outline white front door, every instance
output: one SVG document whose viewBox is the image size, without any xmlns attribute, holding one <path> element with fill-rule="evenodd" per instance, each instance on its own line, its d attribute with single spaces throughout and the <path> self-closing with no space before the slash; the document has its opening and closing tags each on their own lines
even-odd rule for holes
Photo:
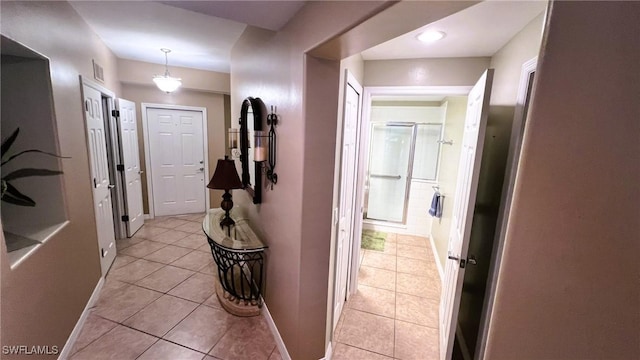
<svg viewBox="0 0 640 360">
<path fill-rule="evenodd" d="M 117 99 L 117 107 L 119 111 L 118 127 L 122 147 L 121 151 L 124 168 L 123 173 L 124 185 L 124 196 L 126 205 L 127 227 L 127 236 L 130 237 L 134 235 L 136 231 L 140 229 L 144 222 L 141 180 L 141 173 L 138 146 L 138 132 L 137 128 L 135 103 L 122 99 Z"/>
<path fill-rule="evenodd" d="M 149 140 L 150 163 L 148 167 L 151 171 L 153 194 L 154 215 L 159 216 L 205 212 L 205 206 L 206 184 L 204 176 L 204 161 L 203 120 L 202 112 L 194 111 L 153 108 L 147 108 Z"/>
<path fill-rule="evenodd" d="M 93 198 L 101 263 L 102 275 L 106 275 L 116 255 L 111 189 L 114 187 L 110 182 L 107 156 L 106 137 L 103 117 L 101 93 L 85 84 L 83 87 L 85 116 L 87 125 L 91 178 L 91 183 L 93 187 Z"/>
<path fill-rule="evenodd" d="M 360 98 L 363 88 L 353 79 L 347 75 L 347 82 L 345 89 L 344 115 L 340 182 L 340 193 L 338 213 L 338 231 L 336 249 L 336 278 L 334 294 L 334 317 L 333 326 L 336 326 L 348 294 L 347 290 L 349 275 L 349 267 L 352 253 L 354 221 L 355 191 L 357 170 L 357 146 L 360 112 Z"/>
<path fill-rule="evenodd" d="M 480 166 L 482 156 L 493 73 L 493 69 L 488 69 L 482 76 L 468 95 L 468 103 L 457 180 L 456 192 L 454 196 L 454 201 L 452 223 L 448 247 L 448 259 L 445 264 L 442 296 L 440 306 L 440 349 L 441 359 L 450 359 L 452 354 L 465 269 L 467 261 L 467 254 L 476 198 Z"/>
</svg>

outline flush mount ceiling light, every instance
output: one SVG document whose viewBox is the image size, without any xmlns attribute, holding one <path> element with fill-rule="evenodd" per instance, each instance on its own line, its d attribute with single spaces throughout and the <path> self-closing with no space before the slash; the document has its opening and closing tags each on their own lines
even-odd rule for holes
<svg viewBox="0 0 640 360">
<path fill-rule="evenodd" d="M 153 79 L 154 83 L 156 84 L 159 89 L 167 93 L 171 93 L 177 89 L 182 85 L 181 79 L 170 76 L 168 68 L 168 53 L 172 51 L 170 49 L 162 48 L 161 51 L 165 53 L 165 71 L 164 75 L 155 75 Z"/>
<path fill-rule="evenodd" d="M 446 34 L 445 33 L 440 31 L 428 30 L 418 35 L 417 38 L 420 41 L 424 43 L 432 43 L 436 41 L 440 40 L 446 36 Z"/>
</svg>

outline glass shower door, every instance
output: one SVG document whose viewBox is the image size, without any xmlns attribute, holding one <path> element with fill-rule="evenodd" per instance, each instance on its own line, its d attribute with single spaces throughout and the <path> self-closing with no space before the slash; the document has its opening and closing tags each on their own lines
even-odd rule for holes
<svg viewBox="0 0 640 360">
<path fill-rule="evenodd" d="M 411 154 L 413 150 L 414 130 L 414 124 L 373 124 L 372 129 L 368 179 L 369 183 L 365 217 L 367 219 L 401 223 L 405 222 L 406 208 L 406 201 L 408 193 L 410 176 L 410 164 Z"/>
</svg>

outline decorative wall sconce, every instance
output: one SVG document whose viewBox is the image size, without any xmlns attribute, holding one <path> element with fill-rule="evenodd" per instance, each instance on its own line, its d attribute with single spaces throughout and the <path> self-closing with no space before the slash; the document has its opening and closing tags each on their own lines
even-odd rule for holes
<svg viewBox="0 0 640 360">
<path fill-rule="evenodd" d="M 240 158 L 241 152 L 239 148 L 240 142 L 240 130 L 235 128 L 229 128 L 228 133 L 228 142 L 231 155 L 232 158 Z"/>
<path fill-rule="evenodd" d="M 276 142 L 277 138 L 275 128 L 278 122 L 278 117 L 276 114 L 277 107 L 271 106 L 271 111 L 267 118 L 267 123 L 270 127 L 269 131 L 266 135 L 264 131 L 255 131 L 255 138 L 254 161 L 261 162 L 266 175 L 267 180 L 271 183 L 271 187 L 273 190 L 273 185 L 277 183 L 278 177 L 275 172 L 276 160 Z"/>
</svg>

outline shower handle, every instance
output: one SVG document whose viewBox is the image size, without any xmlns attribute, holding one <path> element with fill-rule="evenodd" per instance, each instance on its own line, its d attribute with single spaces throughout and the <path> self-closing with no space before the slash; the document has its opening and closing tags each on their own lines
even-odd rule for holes
<svg viewBox="0 0 640 360">
<path fill-rule="evenodd" d="M 383 175 L 373 174 L 369 176 L 372 178 L 379 178 L 397 180 L 399 180 L 403 177 L 400 175 Z"/>
</svg>

